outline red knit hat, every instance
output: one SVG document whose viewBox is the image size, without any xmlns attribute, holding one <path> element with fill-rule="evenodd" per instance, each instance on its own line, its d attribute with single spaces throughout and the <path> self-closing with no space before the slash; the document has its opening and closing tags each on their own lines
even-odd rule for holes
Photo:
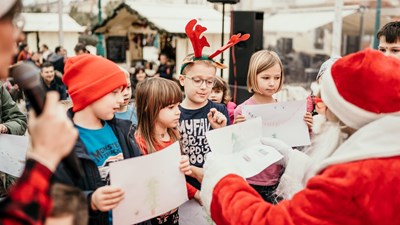
<svg viewBox="0 0 400 225">
<path fill-rule="evenodd" d="M 72 57 L 68 59 L 65 65 L 65 73 L 62 79 L 68 88 L 68 92 L 73 102 L 73 113 L 83 109 L 87 106 L 116 89 L 120 87 L 126 88 L 127 82 L 123 72 L 116 64 L 109 60 L 102 57 L 89 54 L 84 54 L 78 56 Z"/>
<path fill-rule="evenodd" d="M 322 77 L 321 96 L 329 109 L 343 122 L 348 126 L 353 128 L 358 129 L 369 123 L 386 115 L 400 115 L 400 60 L 394 57 L 387 56 L 376 50 L 369 49 L 343 57 L 340 59 L 329 68 L 326 71 Z"/>
</svg>

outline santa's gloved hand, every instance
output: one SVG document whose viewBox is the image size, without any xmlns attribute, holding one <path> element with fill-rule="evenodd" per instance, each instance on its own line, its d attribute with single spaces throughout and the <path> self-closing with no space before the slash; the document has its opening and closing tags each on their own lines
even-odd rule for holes
<svg viewBox="0 0 400 225">
<path fill-rule="evenodd" d="M 263 145 L 269 146 L 273 148 L 283 155 L 283 159 L 281 161 L 282 165 L 286 165 L 288 161 L 290 156 L 289 157 L 290 153 L 294 150 L 291 147 L 281 140 L 279 139 L 268 137 L 264 137 L 260 139 L 260 140 Z"/>
<path fill-rule="evenodd" d="M 203 166 L 204 177 L 203 177 L 201 189 L 200 196 L 203 202 L 203 206 L 206 208 L 208 213 L 210 213 L 210 208 L 212 197 L 213 190 L 217 183 L 224 177 L 229 174 L 236 174 L 240 176 L 241 173 L 238 168 L 233 165 L 226 162 L 226 157 L 211 152 L 207 154 L 206 160 Z"/>
</svg>

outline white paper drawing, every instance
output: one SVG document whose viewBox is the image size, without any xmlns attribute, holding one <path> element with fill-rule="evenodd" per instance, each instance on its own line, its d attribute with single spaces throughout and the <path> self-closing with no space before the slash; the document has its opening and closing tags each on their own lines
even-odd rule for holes
<svg viewBox="0 0 400 225">
<path fill-rule="evenodd" d="M 0 171 L 4 172 L 11 175 L 18 177 L 22 174 L 25 166 L 27 150 L 28 150 L 29 138 L 26 136 L 21 136 L 5 134 L 0 134 Z"/>
<path fill-rule="evenodd" d="M 223 155 L 226 163 L 237 168 L 241 175 L 247 178 L 251 177 L 259 173 L 272 164 L 278 161 L 283 157 L 281 154 L 271 147 L 263 145 L 259 142 L 262 136 L 262 121 L 260 117 L 251 119 L 241 123 L 209 131 L 206 134 L 207 140 L 213 153 L 217 155 Z"/>
<path fill-rule="evenodd" d="M 143 156 L 129 159 L 110 164 L 110 175 L 111 185 L 121 187 L 125 192 L 125 197 L 113 211 L 113 224 L 124 225 L 129 225 L 138 223 L 158 216 L 176 208 L 188 200 L 187 194 L 186 183 L 184 175 L 179 168 L 179 164 L 181 157 L 179 143 L 177 142 L 158 152 Z"/>
<path fill-rule="evenodd" d="M 262 117 L 262 124 L 263 136 L 277 138 L 283 141 L 292 147 L 297 146 L 304 146 L 310 144 L 310 138 L 307 125 L 304 120 L 304 116 L 306 113 L 306 100 L 302 100 L 300 101 L 279 102 L 275 103 L 254 105 L 247 105 L 243 106 L 242 111 L 243 115 L 248 119 L 259 117 Z"/>
</svg>

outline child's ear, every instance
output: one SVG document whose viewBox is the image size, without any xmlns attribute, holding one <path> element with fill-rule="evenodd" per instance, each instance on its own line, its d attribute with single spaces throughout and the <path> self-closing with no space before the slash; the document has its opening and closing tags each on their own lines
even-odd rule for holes
<svg viewBox="0 0 400 225">
<path fill-rule="evenodd" d="M 184 82 L 185 78 L 184 75 L 179 75 L 179 82 L 181 86 L 184 86 Z"/>
</svg>

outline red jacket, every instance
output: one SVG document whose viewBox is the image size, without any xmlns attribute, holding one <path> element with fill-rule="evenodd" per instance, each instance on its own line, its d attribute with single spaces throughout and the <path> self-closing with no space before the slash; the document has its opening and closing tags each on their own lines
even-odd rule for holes
<svg viewBox="0 0 400 225">
<path fill-rule="evenodd" d="M 296 194 L 292 200 L 286 200 L 276 205 L 272 205 L 263 201 L 256 191 L 247 184 L 243 178 L 231 174 L 220 180 L 214 189 L 211 207 L 211 218 L 219 225 L 299 225 L 303 224 L 308 225 L 314 224 L 323 225 L 383 225 L 400 224 L 400 214 L 398 208 L 400 201 L 400 179 L 398 175 L 400 171 L 400 156 L 391 158 L 367 160 L 331 166 L 319 175 L 311 179 L 304 190 Z M 382 174 L 376 171 L 385 171 Z M 242 197 L 246 193 L 246 199 Z"/>
</svg>

